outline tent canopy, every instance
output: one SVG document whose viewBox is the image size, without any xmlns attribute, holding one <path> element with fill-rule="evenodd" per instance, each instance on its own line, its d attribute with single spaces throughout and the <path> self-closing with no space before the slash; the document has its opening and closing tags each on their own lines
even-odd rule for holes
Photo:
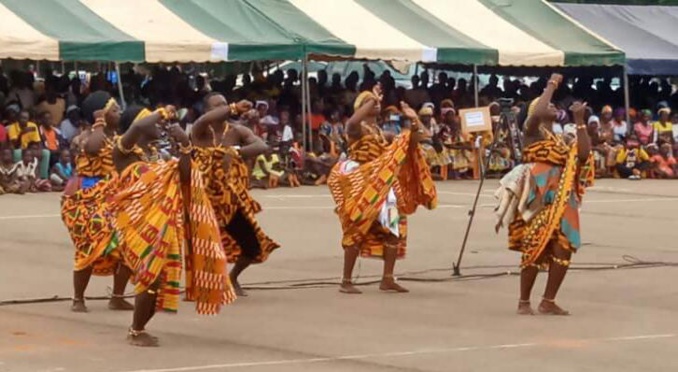
<svg viewBox="0 0 678 372">
<path fill-rule="evenodd" d="M 631 6 L 587 4 L 557 4 L 557 7 L 581 24 L 607 40 L 611 43 L 625 51 L 627 60 L 628 73 L 639 75 L 678 75 L 678 7 L 664 6 Z"/>
<path fill-rule="evenodd" d="M 94 61 L 201 62 L 267 60 L 300 60 L 306 55 L 363 59 L 508 66 L 574 66 L 623 64 L 624 54 L 570 20 L 543 0 L 197 0 L 0 0 L 0 58 Z"/>
</svg>

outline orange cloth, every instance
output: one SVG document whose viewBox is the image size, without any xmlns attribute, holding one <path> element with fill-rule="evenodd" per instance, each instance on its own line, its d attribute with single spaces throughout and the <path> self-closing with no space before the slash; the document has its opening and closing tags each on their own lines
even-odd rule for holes
<svg viewBox="0 0 678 372">
<path fill-rule="evenodd" d="M 47 129 L 43 127 L 41 127 L 41 133 L 45 141 L 45 148 L 51 151 L 57 151 L 59 147 L 58 146 L 57 133 L 55 129 L 53 128 Z"/>
<path fill-rule="evenodd" d="M 411 146 L 411 132 L 406 130 L 388 146 L 379 134 L 366 135 L 352 145 L 349 151 L 349 160 L 337 163 L 332 170 L 328 179 L 328 185 L 337 206 L 335 211 L 339 216 L 343 232 L 342 246 L 346 248 L 357 247 L 363 257 L 383 257 L 384 242 L 390 232 L 381 226 L 378 221 L 382 206 L 385 202 L 390 190 L 394 190 L 397 201 L 397 211 L 399 215 L 398 228 L 399 232 L 397 249 L 399 258 L 404 257 L 406 251 L 407 223 L 406 216 L 414 213 L 418 206 L 422 205 L 429 209 L 435 208 L 437 201 L 437 195 L 430 171 L 419 146 Z M 360 163 L 358 167 L 347 172 L 343 171 L 349 161 Z"/>
</svg>

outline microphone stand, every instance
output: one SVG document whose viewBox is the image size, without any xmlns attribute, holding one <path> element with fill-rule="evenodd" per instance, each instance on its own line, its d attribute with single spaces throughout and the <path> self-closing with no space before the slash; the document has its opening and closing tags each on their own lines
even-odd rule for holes
<svg viewBox="0 0 678 372">
<path fill-rule="evenodd" d="M 480 170 L 480 181 L 478 187 L 471 210 L 468 211 L 469 218 L 462 244 L 457 260 L 453 264 L 453 276 L 459 277 L 461 274 L 460 268 L 467 244 L 470 232 L 474 219 L 479 199 L 486 177 L 486 170 L 489 165 L 489 161 L 493 151 L 495 150 L 499 142 L 499 134 L 504 125 L 509 131 L 509 136 L 511 136 L 511 127 L 509 122 L 510 120 L 506 112 L 502 112 L 499 122 L 494 129 L 494 137 L 489 149 L 489 153 L 487 155 L 483 154 L 478 155 L 482 158 L 479 162 Z M 482 136 L 478 139 L 482 142 Z"/>
</svg>

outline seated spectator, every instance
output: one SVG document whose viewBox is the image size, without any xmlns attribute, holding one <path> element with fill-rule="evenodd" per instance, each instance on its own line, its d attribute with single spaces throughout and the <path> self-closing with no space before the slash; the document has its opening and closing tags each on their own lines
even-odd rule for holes
<svg viewBox="0 0 678 372">
<path fill-rule="evenodd" d="M 0 150 L 0 194 L 12 193 L 21 194 L 25 193 L 26 190 L 23 189 L 18 177 L 18 168 L 19 164 L 14 162 L 12 152 L 10 148 L 5 148 Z"/>
<path fill-rule="evenodd" d="M 452 168 L 452 178 L 457 179 L 468 177 L 468 172 L 471 167 L 474 160 L 473 147 L 472 141 L 468 134 L 462 132 L 461 125 L 454 109 L 446 107 L 441 109 L 443 120 L 440 134 L 442 142 L 450 157 Z"/>
<path fill-rule="evenodd" d="M 38 174 L 38 167 L 39 161 L 33 150 L 29 148 L 22 152 L 22 161 L 18 163 L 18 167 L 17 171 L 18 179 L 21 185 L 21 189 L 27 192 L 44 192 L 51 191 L 51 185 L 49 180 L 41 179 Z"/>
<path fill-rule="evenodd" d="M 613 135 L 614 141 L 618 142 L 622 142 L 626 138 L 628 131 L 628 125 L 624 119 L 625 115 L 625 111 L 623 108 L 619 108 L 615 110 L 613 119 L 611 121 L 613 131 Z"/>
<path fill-rule="evenodd" d="M 50 179 L 52 186 L 52 191 L 63 191 L 68 181 L 73 175 L 73 163 L 72 165 L 70 150 L 66 149 L 61 150 L 60 156 L 58 162 L 53 166 L 51 170 Z"/>
<path fill-rule="evenodd" d="M 658 121 L 654 123 L 654 142 L 658 144 L 667 143 L 672 142 L 673 138 L 673 126 L 670 120 L 670 116 L 671 112 L 670 108 L 665 107 L 658 110 L 659 117 Z"/>
<path fill-rule="evenodd" d="M 652 142 L 654 138 L 654 132 L 653 123 L 651 122 L 652 114 L 650 110 L 642 110 L 640 119 L 634 126 L 634 132 L 638 138 L 641 145 L 645 146 Z"/>
<path fill-rule="evenodd" d="M 642 172 L 648 169 L 650 157 L 644 149 L 640 147 L 640 143 L 635 135 L 630 135 L 625 144 L 624 148 L 618 152 L 616 160 L 616 169 L 620 177 L 632 180 L 637 180 L 641 179 Z"/>
<path fill-rule="evenodd" d="M 8 135 L 12 148 L 14 149 L 13 156 L 15 162 L 21 161 L 23 157 L 22 152 L 27 149 L 32 145 L 37 147 L 37 157 L 40 161 L 39 174 L 39 179 L 48 179 L 49 173 L 50 151 L 42 148 L 42 139 L 40 135 L 40 131 L 38 125 L 30 121 L 30 114 L 25 109 L 19 113 L 18 120 L 7 128 Z"/>
<path fill-rule="evenodd" d="M 421 146 L 424 153 L 424 156 L 429 166 L 433 168 L 438 167 L 443 167 L 450 164 L 451 160 L 448 155 L 447 151 L 443 151 L 443 146 L 438 135 L 440 131 L 437 125 L 434 125 L 433 120 L 433 109 L 430 107 L 422 107 L 418 114 L 423 125 L 431 133 L 432 137 L 422 141 Z"/>
<path fill-rule="evenodd" d="M 678 113 L 674 113 L 671 120 L 672 124 L 673 141 L 674 145 L 678 145 Z"/>
<path fill-rule="evenodd" d="M 43 148 L 50 151 L 50 168 L 56 163 L 58 162 L 60 154 L 60 150 L 65 147 L 65 140 L 62 138 L 60 130 L 54 126 L 52 114 L 48 111 L 44 111 L 39 116 L 39 122 L 40 126 L 39 129 L 43 144 Z"/>
<path fill-rule="evenodd" d="M 59 128 L 60 128 L 62 137 L 69 143 L 73 140 L 73 138 L 79 134 L 80 130 L 80 120 L 81 120 L 79 107 L 72 105 L 68 107 L 66 113 L 66 117 L 60 124 Z"/>
<path fill-rule="evenodd" d="M 655 151 L 653 151 L 654 155 L 652 155 L 650 160 L 653 166 L 654 171 L 656 176 L 660 178 L 675 178 L 678 165 L 672 153 L 672 148 L 670 144 L 664 143 L 659 147 L 659 151 L 657 153 L 656 151 L 656 147 L 653 147 Z"/>
<path fill-rule="evenodd" d="M 330 138 L 336 145 L 338 153 L 341 153 L 347 150 L 346 148 L 347 144 L 347 139 L 345 131 L 345 125 L 340 114 L 339 110 L 332 110 L 330 117 L 330 121 L 332 125 L 332 129 L 331 133 Z"/>
<path fill-rule="evenodd" d="M 252 179 L 253 177 L 252 187 L 265 189 L 272 188 L 276 188 L 285 174 L 282 168 L 278 155 L 274 151 L 270 145 L 264 154 L 259 155 L 256 160 L 252 172 Z"/>
</svg>

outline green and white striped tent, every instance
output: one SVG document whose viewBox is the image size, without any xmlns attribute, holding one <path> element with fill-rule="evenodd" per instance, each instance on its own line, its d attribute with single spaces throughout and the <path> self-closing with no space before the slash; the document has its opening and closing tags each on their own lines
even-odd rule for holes
<svg viewBox="0 0 678 372">
<path fill-rule="evenodd" d="M 271 60 L 301 60 L 307 54 L 315 58 L 329 57 L 508 66 L 562 66 L 619 65 L 624 63 L 624 54 L 542 0 L 0 0 L 0 58 L 79 61 L 196 62 Z"/>
</svg>

